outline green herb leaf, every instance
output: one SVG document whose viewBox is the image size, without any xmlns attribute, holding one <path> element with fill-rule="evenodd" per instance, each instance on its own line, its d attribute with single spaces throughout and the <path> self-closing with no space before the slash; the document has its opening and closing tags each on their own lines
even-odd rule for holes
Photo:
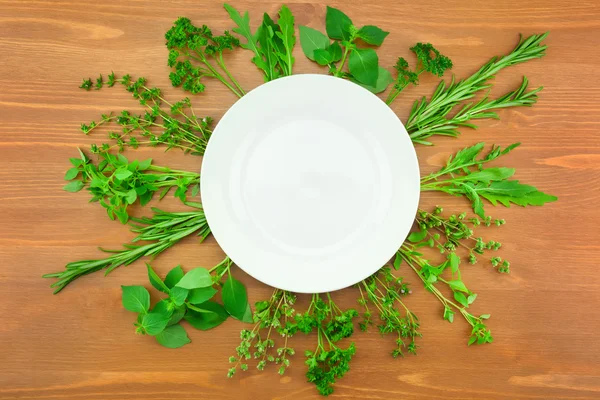
<svg viewBox="0 0 600 400">
<path fill-rule="evenodd" d="M 66 171 L 64 179 L 67 180 L 71 180 L 77 177 L 79 173 L 79 168 L 75 167 L 73 167 Z"/>
<path fill-rule="evenodd" d="M 330 44 L 327 48 L 327 49 L 331 56 L 332 60 L 332 62 L 335 62 L 340 61 L 343 55 L 343 52 L 339 42 L 335 41 L 334 42 Z"/>
<path fill-rule="evenodd" d="M 248 323 L 252 323 L 253 321 L 253 315 L 251 307 L 249 303 L 247 303 L 246 311 L 245 312 L 243 316 L 240 320 L 243 322 Z"/>
<path fill-rule="evenodd" d="M 188 298 L 188 302 L 195 305 L 203 303 L 207 301 L 213 297 L 218 291 L 211 286 L 207 287 L 199 288 L 191 290 Z"/>
<path fill-rule="evenodd" d="M 164 330 L 170 318 L 161 313 L 148 313 L 143 316 L 141 325 L 142 327 L 148 335 L 155 336 Z"/>
<path fill-rule="evenodd" d="M 167 326 L 170 326 L 175 324 L 179 322 L 185 316 L 187 309 L 184 304 L 183 306 L 176 307 L 173 311 L 171 316 L 168 322 Z"/>
<path fill-rule="evenodd" d="M 212 286 L 213 282 L 210 273 L 204 268 L 199 267 L 191 270 L 184 275 L 182 279 L 174 286 L 192 290 L 193 289 L 205 287 Z"/>
<path fill-rule="evenodd" d="M 326 28 L 327 34 L 331 39 L 344 40 L 349 40 L 351 36 L 350 31 L 350 27 L 352 24 L 352 22 L 348 16 L 338 9 L 327 6 L 326 17 Z"/>
<path fill-rule="evenodd" d="M 171 288 L 169 292 L 169 295 L 171 299 L 176 306 L 178 306 L 182 305 L 185 301 L 189 293 L 189 290 L 178 286 L 174 286 L 176 287 Z"/>
<path fill-rule="evenodd" d="M 305 26 L 299 26 L 300 38 L 300 43 L 303 51 L 306 57 L 315 62 L 314 52 L 318 49 L 324 50 L 329 47 L 330 42 L 327 36 L 315 29 Z"/>
<path fill-rule="evenodd" d="M 355 83 L 359 84 L 373 93 L 377 94 L 382 92 L 386 90 L 390 83 L 391 83 L 395 80 L 392 77 L 390 72 L 385 68 L 378 66 L 378 71 L 379 69 L 377 81 L 375 86 L 370 86 L 357 81 Z"/>
<path fill-rule="evenodd" d="M 427 230 L 419 230 L 421 231 L 411 232 L 409 235 L 407 239 L 409 241 L 413 243 L 417 243 L 423 240 L 427 235 Z"/>
<path fill-rule="evenodd" d="M 181 325 L 177 324 L 178 325 L 173 325 L 166 328 L 156 336 L 157 342 L 163 346 L 169 348 L 178 348 L 190 342 L 190 341 L 185 330 Z"/>
<path fill-rule="evenodd" d="M 173 316 L 174 310 L 171 303 L 168 299 L 163 299 L 158 302 L 157 302 L 153 308 L 152 307 L 151 313 L 160 314 L 164 315 L 166 319 L 171 318 L 172 314 Z"/>
<path fill-rule="evenodd" d="M 280 38 L 285 50 L 284 52 L 279 52 L 279 57 L 283 63 L 282 68 L 286 76 L 292 75 L 292 67 L 295 61 L 295 59 L 292 54 L 296 39 L 295 37 L 294 18 L 290 10 L 287 6 L 283 5 L 280 10 L 278 22 L 279 30 L 274 33 Z"/>
<path fill-rule="evenodd" d="M 142 286 L 121 286 L 122 290 L 122 303 L 124 308 L 129 311 L 140 313 L 147 313 L 149 309 L 150 305 L 150 295 L 147 289 Z"/>
<path fill-rule="evenodd" d="M 349 62 L 349 70 L 352 75 L 358 82 L 375 87 L 377 83 L 379 73 L 378 58 L 377 53 L 372 49 L 362 49 L 358 48 L 350 53 Z"/>
<path fill-rule="evenodd" d="M 201 330 L 206 330 L 211 329 L 219 325 L 225 321 L 229 315 L 223 306 L 217 303 L 210 301 L 208 301 L 200 305 L 202 312 L 190 309 L 183 318 L 195 328 Z"/>
<path fill-rule="evenodd" d="M 384 31 L 376 26 L 370 25 L 366 25 L 359 29 L 357 33 L 358 37 L 367 43 L 373 45 L 380 46 L 389 33 L 389 32 Z"/>
<path fill-rule="evenodd" d="M 465 307 L 468 307 L 468 302 L 466 297 L 463 293 L 459 292 L 453 292 L 454 294 L 454 298 L 457 302 Z"/>
<path fill-rule="evenodd" d="M 454 253 L 450 253 L 449 258 L 451 270 L 454 274 L 455 273 L 458 271 L 460 262 L 460 258 L 453 252 Z"/>
<path fill-rule="evenodd" d="M 83 182 L 78 180 L 76 181 L 74 181 L 70 182 L 63 187 L 64 190 L 70 192 L 77 192 L 81 190 L 84 186 Z"/>
<path fill-rule="evenodd" d="M 467 293 L 469 293 L 469 291 L 463 282 L 459 280 L 455 280 L 451 281 L 448 281 L 448 284 L 453 291 L 461 291 Z"/>
<path fill-rule="evenodd" d="M 148 263 L 146 263 L 148 274 L 149 280 L 152 286 L 158 290 L 164 293 L 169 293 L 169 289 Z"/>
<path fill-rule="evenodd" d="M 180 265 L 178 265 L 172 269 L 167 275 L 164 282 L 167 287 L 167 288 L 171 289 L 173 287 L 183 278 L 184 274 L 183 270 Z"/>
<path fill-rule="evenodd" d="M 333 58 L 332 54 L 326 49 L 315 49 L 314 52 L 314 60 L 320 65 L 324 66 L 332 62 Z"/>
<path fill-rule="evenodd" d="M 230 275 L 223 285 L 222 292 L 222 297 L 225 308 L 231 316 L 239 320 L 243 320 L 248 304 L 246 289 L 242 283 L 234 278 Z"/>
</svg>

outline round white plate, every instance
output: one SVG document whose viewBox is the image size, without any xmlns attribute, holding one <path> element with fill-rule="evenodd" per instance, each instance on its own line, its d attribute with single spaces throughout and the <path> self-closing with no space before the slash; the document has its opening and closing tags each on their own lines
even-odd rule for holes
<svg viewBox="0 0 600 400">
<path fill-rule="evenodd" d="M 208 144 L 201 169 L 201 194 L 208 223 L 221 248 L 239 267 L 255 278 L 269 285 L 294 292 L 317 293 L 337 290 L 354 284 L 371 275 L 391 259 L 406 237 L 414 221 L 419 199 L 419 168 L 414 148 L 400 120 L 386 104 L 367 90 L 349 81 L 325 75 L 294 75 L 267 83 L 251 91 L 233 105 L 219 122 Z"/>
</svg>

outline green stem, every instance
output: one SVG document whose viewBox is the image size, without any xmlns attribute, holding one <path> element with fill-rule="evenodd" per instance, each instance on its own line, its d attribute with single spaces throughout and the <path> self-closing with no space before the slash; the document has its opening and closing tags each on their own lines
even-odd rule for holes
<svg viewBox="0 0 600 400">
<path fill-rule="evenodd" d="M 222 53 L 219 53 L 219 58 L 217 59 L 217 63 L 237 88 L 243 97 L 246 93 L 235 78 L 232 76 L 226 66 L 225 66 L 223 58 Z"/>
</svg>

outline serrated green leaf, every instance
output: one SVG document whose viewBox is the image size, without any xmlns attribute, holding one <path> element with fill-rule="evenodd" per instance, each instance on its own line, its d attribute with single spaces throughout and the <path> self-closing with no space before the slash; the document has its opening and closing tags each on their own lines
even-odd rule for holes
<svg viewBox="0 0 600 400">
<path fill-rule="evenodd" d="M 303 51 L 307 58 L 315 62 L 314 51 L 317 49 L 321 49 L 323 50 L 329 47 L 330 42 L 327 36 L 315 29 L 305 26 L 299 26 L 300 38 L 300 43 Z"/>
<path fill-rule="evenodd" d="M 352 75 L 357 81 L 366 85 L 375 87 L 377 83 L 379 73 L 378 58 L 377 53 L 372 49 L 363 49 L 357 48 L 350 53 L 349 62 L 348 61 L 349 70 Z"/>
<path fill-rule="evenodd" d="M 146 263 L 148 275 L 149 280 L 152 286 L 158 290 L 164 293 L 169 293 L 169 289 L 162 280 L 156 273 L 153 269 L 150 264 Z"/>
<path fill-rule="evenodd" d="M 122 303 L 124 308 L 129 311 L 140 313 L 147 313 L 149 309 L 150 305 L 150 295 L 148 291 L 145 287 L 141 286 L 121 286 L 122 290 Z"/>
<path fill-rule="evenodd" d="M 352 22 L 348 16 L 338 9 L 327 6 L 326 17 L 326 30 L 327 34 L 331 39 L 344 40 L 350 40 L 350 27 L 352 24 Z"/>
<path fill-rule="evenodd" d="M 376 26 L 370 25 L 366 25 L 368 26 L 364 26 L 358 30 L 357 35 L 358 37 L 367 43 L 373 45 L 380 46 L 389 33 L 389 32 L 384 31 Z"/>
<path fill-rule="evenodd" d="M 156 336 L 157 342 L 163 346 L 169 348 L 178 348 L 190 342 L 190 341 L 185 330 L 181 325 L 177 324 L 178 325 L 173 325 L 166 328 Z"/>
</svg>

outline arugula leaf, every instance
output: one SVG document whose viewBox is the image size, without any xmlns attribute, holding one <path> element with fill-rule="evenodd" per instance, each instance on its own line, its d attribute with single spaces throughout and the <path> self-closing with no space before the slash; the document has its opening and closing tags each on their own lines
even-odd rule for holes
<svg viewBox="0 0 600 400">
<path fill-rule="evenodd" d="M 307 58 L 315 62 L 314 52 L 318 49 L 325 50 L 330 46 L 330 42 L 327 36 L 315 29 L 305 26 L 299 26 L 300 37 L 300 41 L 302 49 Z"/>
<path fill-rule="evenodd" d="M 124 308 L 129 311 L 140 313 L 147 313 L 149 309 L 150 305 L 150 295 L 147 289 L 142 286 L 121 286 L 122 290 L 122 303 Z"/>
<path fill-rule="evenodd" d="M 352 22 L 348 16 L 338 9 L 327 6 L 326 17 L 326 28 L 327 34 L 331 39 L 344 40 L 349 40 L 351 36 L 350 31 L 350 26 L 352 26 Z"/>
<path fill-rule="evenodd" d="M 158 343 L 165 347 L 170 348 L 177 348 L 181 347 L 186 344 L 191 342 L 186 333 L 185 330 L 181 325 L 177 324 L 168 327 L 155 336 Z"/>
<path fill-rule="evenodd" d="M 280 10 L 279 13 L 278 25 L 280 30 L 275 32 L 275 33 L 281 40 L 285 49 L 284 53 L 278 53 L 282 62 L 281 66 L 284 72 L 284 75 L 292 75 L 292 67 L 296 59 L 292 55 L 296 40 L 294 26 L 294 18 L 290 10 L 287 6 L 283 5 Z"/>
<path fill-rule="evenodd" d="M 242 283 L 234 278 L 230 275 L 223 285 L 222 292 L 222 297 L 225 308 L 230 315 L 238 320 L 242 320 L 245 315 L 248 303 L 246 289 Z"/>
<path fill-rule="evenodd" d="M 389 32 L 384 31 L 376 26 L 370 25 L 366 25 L 359 29 L 357 33 L 358 37 L 367 43 L 373 45 L 380 46 L 389 33 Z"/>
<path fill-rule="evenodd" d="M 379 74 L 378 57 L 376 52 L 372 49 L 363 49 L 357 48 L 350 54 L 349 61 L 349 71 L 356 80 L 364 84 L 371 86 L 376 86 Z"/>
<path fill-rule="evenodd" d="M 253 34 L 250 27 L 250 20 L 249 13 L 246 11 L 243 16 L 233 7 L 225 2 L 224 7 L 228 13 L 233 22 L 237 24 L 238 28 L 232 28 L 233 32 L 237 33 L 241 36 L 246 39 L 246 43 L 240 43 L 240 47 L 253 51 L 256 57 L 260 60 L 260 53 L 258 47 L 258 35 L 255 33 Z"/>
</svg>

